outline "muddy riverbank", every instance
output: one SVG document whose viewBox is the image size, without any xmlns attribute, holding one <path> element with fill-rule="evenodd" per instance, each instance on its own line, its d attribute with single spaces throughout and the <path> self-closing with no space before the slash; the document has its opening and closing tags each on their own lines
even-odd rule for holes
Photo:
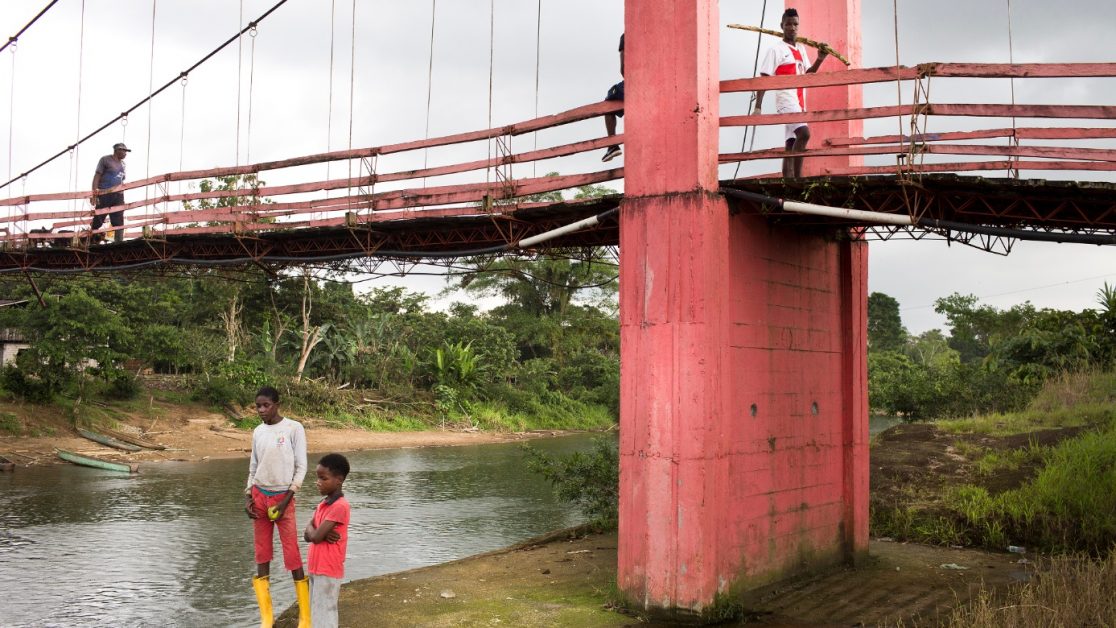
<svg viewBox="0 0 1116 628">
<path fill-rule="evenodd" d="M 133 434 L 166 446 L 166 450 L 145 450 L 134 453 L 118 451 L 80 437 L 63 410 L 52 406 L 33 406 L 29 404 L 0 403 L 0 414 L 18 422 L 18 435 L 0 432 L 0 453 L 20 466 L 62 463 L 55 454 L 55 449 L 63 449 L 113 460 L 145 463 L 171 460 L 185 462 L 247 457 L 251 450 L 251 429 L 237 429 L 226 415 L 195 405 L 182 405 L 152 399 L 138 408 L 128 409 L 115 407 L 111 409 L 112 420 L 103 424 L 116 430 Z M 397 448 L 475 445 L 519 441 L 534 438 L 561 435 L 562 431 L 510 432 L 494 432 L 447 430 L 376 432 L 355 428 L 336 428 L 314 418 L 289 415 L 306 426 L 309 452 L 314 455 L 331 451 L 356 451 Z"/>
</svg>

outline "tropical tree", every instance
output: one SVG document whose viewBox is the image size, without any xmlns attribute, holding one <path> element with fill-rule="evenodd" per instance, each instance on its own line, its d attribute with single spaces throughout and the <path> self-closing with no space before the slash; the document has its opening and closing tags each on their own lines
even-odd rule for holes
<svg viewBox="0 0 1116 628">
<path fill-rule="evenodd" d="M 907 342 L 907 332 L 902 324 L 898 301 L 889 295 L 878 292 L 874 292 L 869 295 L 867 304 L 868 314 L 868 346 L 871 351 L 901 351 Z"/>
</svg>

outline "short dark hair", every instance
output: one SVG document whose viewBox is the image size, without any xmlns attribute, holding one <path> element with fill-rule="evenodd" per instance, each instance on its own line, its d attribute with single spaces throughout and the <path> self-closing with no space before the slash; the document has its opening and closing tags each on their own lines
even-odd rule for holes
<svg viewBox="0 0 1116 628">
<path fill-rule="evenodd" d="M 268 386 L 264 386 L 259 389 L 256 396 L 257 397 L 263 396 L 269 398 L 274 403 L 279 403 L 280 397 L 279 392 L 275 388 Z"/>
<path fill-rule="evenodd" d="M 333 474 L 346 478 L 350 470 L 350 465 L 345 456 L 337 453 L 330 453 L 325 455 L 319 460 L 318 464 L 327 469 Z"/>
<path fill-rule="evenodd" d="M 787 8 L 784 12 L 781 19 L 784 20 L 791 17 L 799 17 L 798 11 L 794 8 Z"/>
</svg>

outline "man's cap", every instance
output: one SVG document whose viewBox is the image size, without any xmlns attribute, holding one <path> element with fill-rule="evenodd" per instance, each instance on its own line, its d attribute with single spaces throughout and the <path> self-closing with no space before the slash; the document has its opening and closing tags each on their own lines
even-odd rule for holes
<svg viewBox="0 0 1116 628">
<path fill-rule="evenodd" d="M 122 150 L 126 152 L 131 152 L 131 149 L 127 148 L 127 146 L 123 143 L 117 143 L 113 145 L 113 150 Z"/>
</svg>

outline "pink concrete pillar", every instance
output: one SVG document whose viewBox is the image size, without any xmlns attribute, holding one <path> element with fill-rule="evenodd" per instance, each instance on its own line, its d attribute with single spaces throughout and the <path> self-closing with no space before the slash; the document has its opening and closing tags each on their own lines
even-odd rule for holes
<svg viewBox="0 0 1116 628">
<path fill-rule="evenodd" d="M 866 300 L 866 250 L 861 242 L 841 242 L 774 227 L 758 216 L 730 216 L 725 200 L 715 193 L 718 126 L 718 13 L 716 0 L 626 0 L 626 196 L 620 218 L 621 280 L 621 378 L 619 587 L 644 609 L 686 614 L 706 612 L 721 595 L 733 596 L 800 571 L 849 560 L 867 549 L 867 427 L 865 354 Z M 854 15 L 859 0 L 828 0 Z"/>
</svg>

